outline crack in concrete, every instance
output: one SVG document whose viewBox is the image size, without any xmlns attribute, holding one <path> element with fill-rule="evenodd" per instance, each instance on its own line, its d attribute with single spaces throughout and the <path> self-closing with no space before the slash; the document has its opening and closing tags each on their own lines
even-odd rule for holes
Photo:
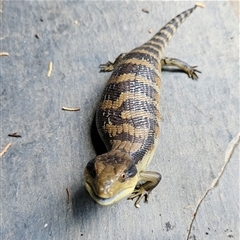
<svg viewBox="0 0 240 240">
<path fill-rule="evenodd" d="M 211 186 L 207 189 L 203 195 L 199 200 L 196 207 L 191 221 L 189 227 L 188 233 L 186 239 L 187 240 L 189 239 L 194 221 L 195 221 L 196 216 L 201 204 L 206 197 L 209 192 L 214 188 L 215 188 L 219 181 L 225 170 L 227 165 L 229 162 L 234 151 L 236 147 L 240 141 L 240 133 L 238 133 L 236 137 L 232 139 L 230 143 L 228 145 L 225 154 L 225 160 L 224 164 L 221 169 L 221 170 L 218 174 L 218 175 L 212 182 Z"/>
</svg>

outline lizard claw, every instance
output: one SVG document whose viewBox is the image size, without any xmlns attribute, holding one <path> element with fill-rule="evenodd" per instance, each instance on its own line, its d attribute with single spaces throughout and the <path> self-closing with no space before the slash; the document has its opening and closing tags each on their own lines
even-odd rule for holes
<svg viewBox="0 0 240 240">
<path fill-rule="evenodd" d="M 190 67 L 187 72 L 189 78 L 193 78 L 191 79 L 196 80 L 198 79 L 197 71 L 199 73 L 202 73 L 198 70 L 194 68 L 197 68 L 197 66 L 192 66 L 194 67 Z"/>
</svg>

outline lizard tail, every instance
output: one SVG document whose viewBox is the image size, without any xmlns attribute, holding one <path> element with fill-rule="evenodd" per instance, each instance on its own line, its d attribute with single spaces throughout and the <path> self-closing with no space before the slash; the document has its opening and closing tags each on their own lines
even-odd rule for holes
<svg viewBox="0 0 240 240">
<path fill-rule="evenodd" d="M 175 17 L 170 21 L 162 28 L 147 42 L 140 47 L 151 49 L 152 49 L 152 52 L 155 52 L 156 55 L 156 52 L 158 56 L 161 56 L 168 42 L 169 42 L 173 35 L 181 24 L 186 20 L 197 7 L 201 7 L 203 8 L 205 7 L 204 4 L 200 3 L 196 3 L 194 7 L 187 10 L 183 12 Z"/>
</svg>

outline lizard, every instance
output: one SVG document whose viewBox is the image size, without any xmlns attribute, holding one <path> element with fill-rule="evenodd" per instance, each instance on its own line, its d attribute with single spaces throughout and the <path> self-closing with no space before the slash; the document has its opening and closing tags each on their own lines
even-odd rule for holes
<svg viewBox="0 0 240 240">
<path fill-rule="evenodd" d="M 179 68 L 194 80 L 198 79 L 197 72 L 201 73 L 195 66 L 191 66 L 184 62 L 175 58 L 168 58 L 163 56 L 163 52 L 167 44 L 177 29 L 194 10 L 198 7 L 204 7 L 204 4 L 196 3 L 193 7 L 185 11 L 178 15 L 170 21 L 153 36 L 149 41 L 127 53 L 123 53 L 118 56 L 114 62 L 109 61 L 105 64 L 100 65 L 100 72 L 112 72 L 101 98 L 99 106 L 96 112 L 96 124 L 99 134 L 107 148 L 107 152 L 97 156 L 88 162 L 84 171 L 84 178 L 85 186 L 90 195 L 98 204 L 106 206 L 113 204 L 127 197 L 132 200 L 136 198 L 135 207 L 140 207 L 139 203 L 143 199 L 147 202 L 151 191 L 157 186 L 161 179 L 161 174 L 157 172 L 145 170 L 153 157 L 157 145 L 160 132 L 160 102 L 161 70 L 163 66 L 175 66 Z"/>
</svg>

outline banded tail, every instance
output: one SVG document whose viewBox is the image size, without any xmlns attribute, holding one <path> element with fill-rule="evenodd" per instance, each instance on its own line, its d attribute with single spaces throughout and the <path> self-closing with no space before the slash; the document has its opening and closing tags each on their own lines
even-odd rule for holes
<svg viewBox="0 0 240 240">
<path fill-rule="evenodd" d="M 134 49 L 134 51 L 140 48 L 148 48 L 146 49 L 151 50 L 156 53 L 154 54 L 160 56 L 161 56 L 168 42 L 169 42 L 173 35 L 181 24 L 186 20 L 197 7 L 201 7 L 204 8 L 205 6 L 201 3 L 195 3 L 195 6 L 183 12 L 175 17 L 170 21 L 162 28 L 147 42 L 143 44 L 143 45 L 136 49 Z"/>
</svg>

